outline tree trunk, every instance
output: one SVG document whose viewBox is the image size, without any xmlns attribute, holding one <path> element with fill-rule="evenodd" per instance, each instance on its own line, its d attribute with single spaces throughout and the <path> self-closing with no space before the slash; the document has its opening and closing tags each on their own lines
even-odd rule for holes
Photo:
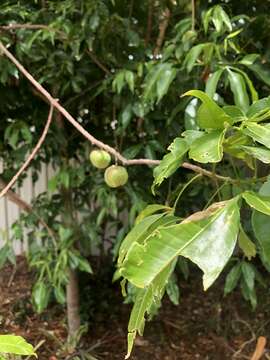
<svg viewBox="0 0 270 360">
<path fill-rule="evenodd" d="M 78 279 L 77 275 L 76 270 L 74 270 L 68 269 L 68 273 L 69 281 L 66 288 L 67 311 L 68 327 L 69 338 L 70 337 L 74 337 L 78 331 L 80 327 L 80 313 L 79 294 Z"/>
<path fill-rule="evenodd" d="M 66 297 L 67 311 L 68 333 L 68 338 L 74 337 L 77 333 L 80 327 L 80 303 L 79 290 L 78 279 L 76 270 L 67 269 L 68 275 L 68 283 L 66 287 Z M 64 207 L 65 210 L 62 219 L 63 225 L 70 229 L 74 228 L 73 207 L 72 198 L 72 194 L 70 189 L 64 189 L 62 186 L 60 193 L 63 199 Z M 69 161 L 67 153 L 67 143 L 62 144 L 61 153 L 62 166 L 69 166 Z M 61 113 L 57 113 L 55 120 L 57 125 L 60 130 L 66 133 L 64 124 Z M 53 93 L 55 97 L 58 91 L 54 89 Z"/>
</svg>

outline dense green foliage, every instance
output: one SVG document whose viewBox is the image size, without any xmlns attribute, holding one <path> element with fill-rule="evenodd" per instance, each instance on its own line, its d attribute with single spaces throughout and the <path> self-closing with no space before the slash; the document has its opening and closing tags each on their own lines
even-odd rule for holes
<svg viewBox="0 0 270 360">
<path fill-rule="evenodd" d="M 111 190 L 103 180 L 104 172 L 89 163 L 90 144 L 57 113 L 44 145 L 32 163 L 34 180 L 38 179 L 42 163 L 52 164 L 57 174 L 50 180 L 48 193 L 41 194 L 33 204 L 35 213 L 21 215 L 21 220 L 14 225 L 14 238 L 21 239 L 24 226 L 29 229 L 29 261 L 36 269 L 37 281 L 33 289 L 33 301 L 38 311 L 42 311 L 53 297 L 61 303 L 65 303 L 65 286 L 68 281 L 66 268 L 93 272 L 87 260 L 93 249 L 99 247 L 101 253 L 108 251 L 114 261 L 119 253 L 114 280 L 123 277 L 122 288 L 134 304 L 129 325 L 129 354 L 137 332 L 142 335 L 146 316 L 153 317 L 166 291 L 173 303 L 178 303 L 177 273 L 187 276 L 190 260 L 202 269 L 205 290 L 213 283 L 228 263 L 228 273 L 225 285 L 225 295 L 239 285 L 244 297 L 254 308 L 257 303 L 255 284 L 265 285 L 260 269 L 270 269 L 270 253 L 269 249 L 270 181 L 267 177 L 270 160 L 270 101 L 268 97 L 270 82 L 269 52 L 266 45 L 270 25 L 267 16 L 267 5 L 258 1 L 197 1 L 193 10 L 191 1 L 74 0 L 56 1 L 9 1 L 1 5 L 1 25 L 24 24 L 44 25 L 34 29 L 29 26 L 13 29 L 1 28 L 1 40 L 41 84 L 45 86 L 90 133 L 118 150 L 128 159 L 138 158 L 163 159 L 158 166 L 128 166 L 129 182 L 123 187 Z M 0 59 L 1 126 L 0 145 L 4 168 L 1 178 L 7 181 L 18 169 L 42 132 L 49 107 L 4 55 Z M 38 217 L 43 218 L 53 231 L 54 236 L 38 226 Z M 203 168 L 185 166 L 184 160 Z M 3 256 L 11 256 L 6 249 Z M 125 214 L 128 209 L 128 222 Z"/>
</svg>

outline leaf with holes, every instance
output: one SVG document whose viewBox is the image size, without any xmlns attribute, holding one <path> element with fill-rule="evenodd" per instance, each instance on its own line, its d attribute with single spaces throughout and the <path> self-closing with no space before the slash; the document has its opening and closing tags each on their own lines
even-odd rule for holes
<svg viewBox="0 0 270 360">
<path fill-rule="evenodd" d="M 184 139 L 176 138 L 173 142 L 168 149 L 171 152 L 164 156 L 160 163 L 154 170 L 154 181 L 152 187 L 153 194 L 155 187 L 160 185 L 164 180 L 170 176 L 180 167 L 183 162 L 183 158 L 189 148 L 187 143 Z"/>
<path fill-rule="evenodd" d="M 222 144 L 224 139 L 225 131 L 218 130 L 208 133 L 206 133 L 198 138 L 193 142 L 191 144 L 189 153 L 189 157 L 198 162 L 203 163 L 212 163 L 221 162 L 223 155 L 223 148 Z"/>
<path fill-rule="evenodd" d="M 203 280 L 205 291 L 215 281 L 231 256 L 233 252 L 237 239 L 239 228 L 239 215 L 238 198 L 233 199 L 219 204 L 210 217 L 206 218 L 199 217 L 199 221 L 185 221 L 180 224 L 160 227 L 142 243 L 134 242 L 129 249 L 120 269 L 121 275 L 139 288 L 144 288 L 150 285 L 163 270 L 179 256 L 183 256 L 189 259 L 200 267 L 204 273 Z"/>
</svg>

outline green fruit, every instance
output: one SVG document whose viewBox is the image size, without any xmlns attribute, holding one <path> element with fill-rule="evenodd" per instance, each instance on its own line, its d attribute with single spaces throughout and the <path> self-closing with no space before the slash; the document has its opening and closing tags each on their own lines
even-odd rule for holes
<svg viewBox="0 0 270 360">
<path fill-rule="evenodd" d="M 116 188 L 125 185 L 128 180 L 128 173 L 125 167 L 115 165 L 111 165 L 113 166 L 108 167 L 105 172 L 104 177 L 106 183 L 109 187 Z"/>
<path fill-rule="evenodd" d="M 110 154 L 103 150 L 92 150 L 89 157 L 91 162 L 96 168 L 103 169 L 107 167 L 110 163 L 111 159 Z"/>
</svg>

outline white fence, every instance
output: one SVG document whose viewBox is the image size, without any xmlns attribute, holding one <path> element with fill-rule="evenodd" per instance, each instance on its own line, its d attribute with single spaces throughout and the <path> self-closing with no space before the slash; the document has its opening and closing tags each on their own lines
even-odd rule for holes
<svg viewBox="0 0 270 360">
<path fill-rule="evenodd" d="M 39 194 L 47 189 L 48 184 L 48 180 L 53 176 L 53 169 L 49 166 L 42 164 L 42 168 L 37 182 L 33 184 L 32 177 L 32 173 L 31 169 L 28 170 L 26 179 L 23 181 L 23 185 L 19 188 L 16 189 L 16 191 L 20 196 L 24 200 L 29 203 Z M 19 217 L 21 210 L 14 204 L 5 197 L 0 199 L 0 248 L 2 247 L 6 240 L 11 238 L 11 226 L 15 220 Z M 16 254 L 23 252 L 26 246 L 27 242 L 27 236 L 26 231 L 22 240 L 13 244 Z M 0 174 L 2 171 L 0 163 Z"/>
</svg>

